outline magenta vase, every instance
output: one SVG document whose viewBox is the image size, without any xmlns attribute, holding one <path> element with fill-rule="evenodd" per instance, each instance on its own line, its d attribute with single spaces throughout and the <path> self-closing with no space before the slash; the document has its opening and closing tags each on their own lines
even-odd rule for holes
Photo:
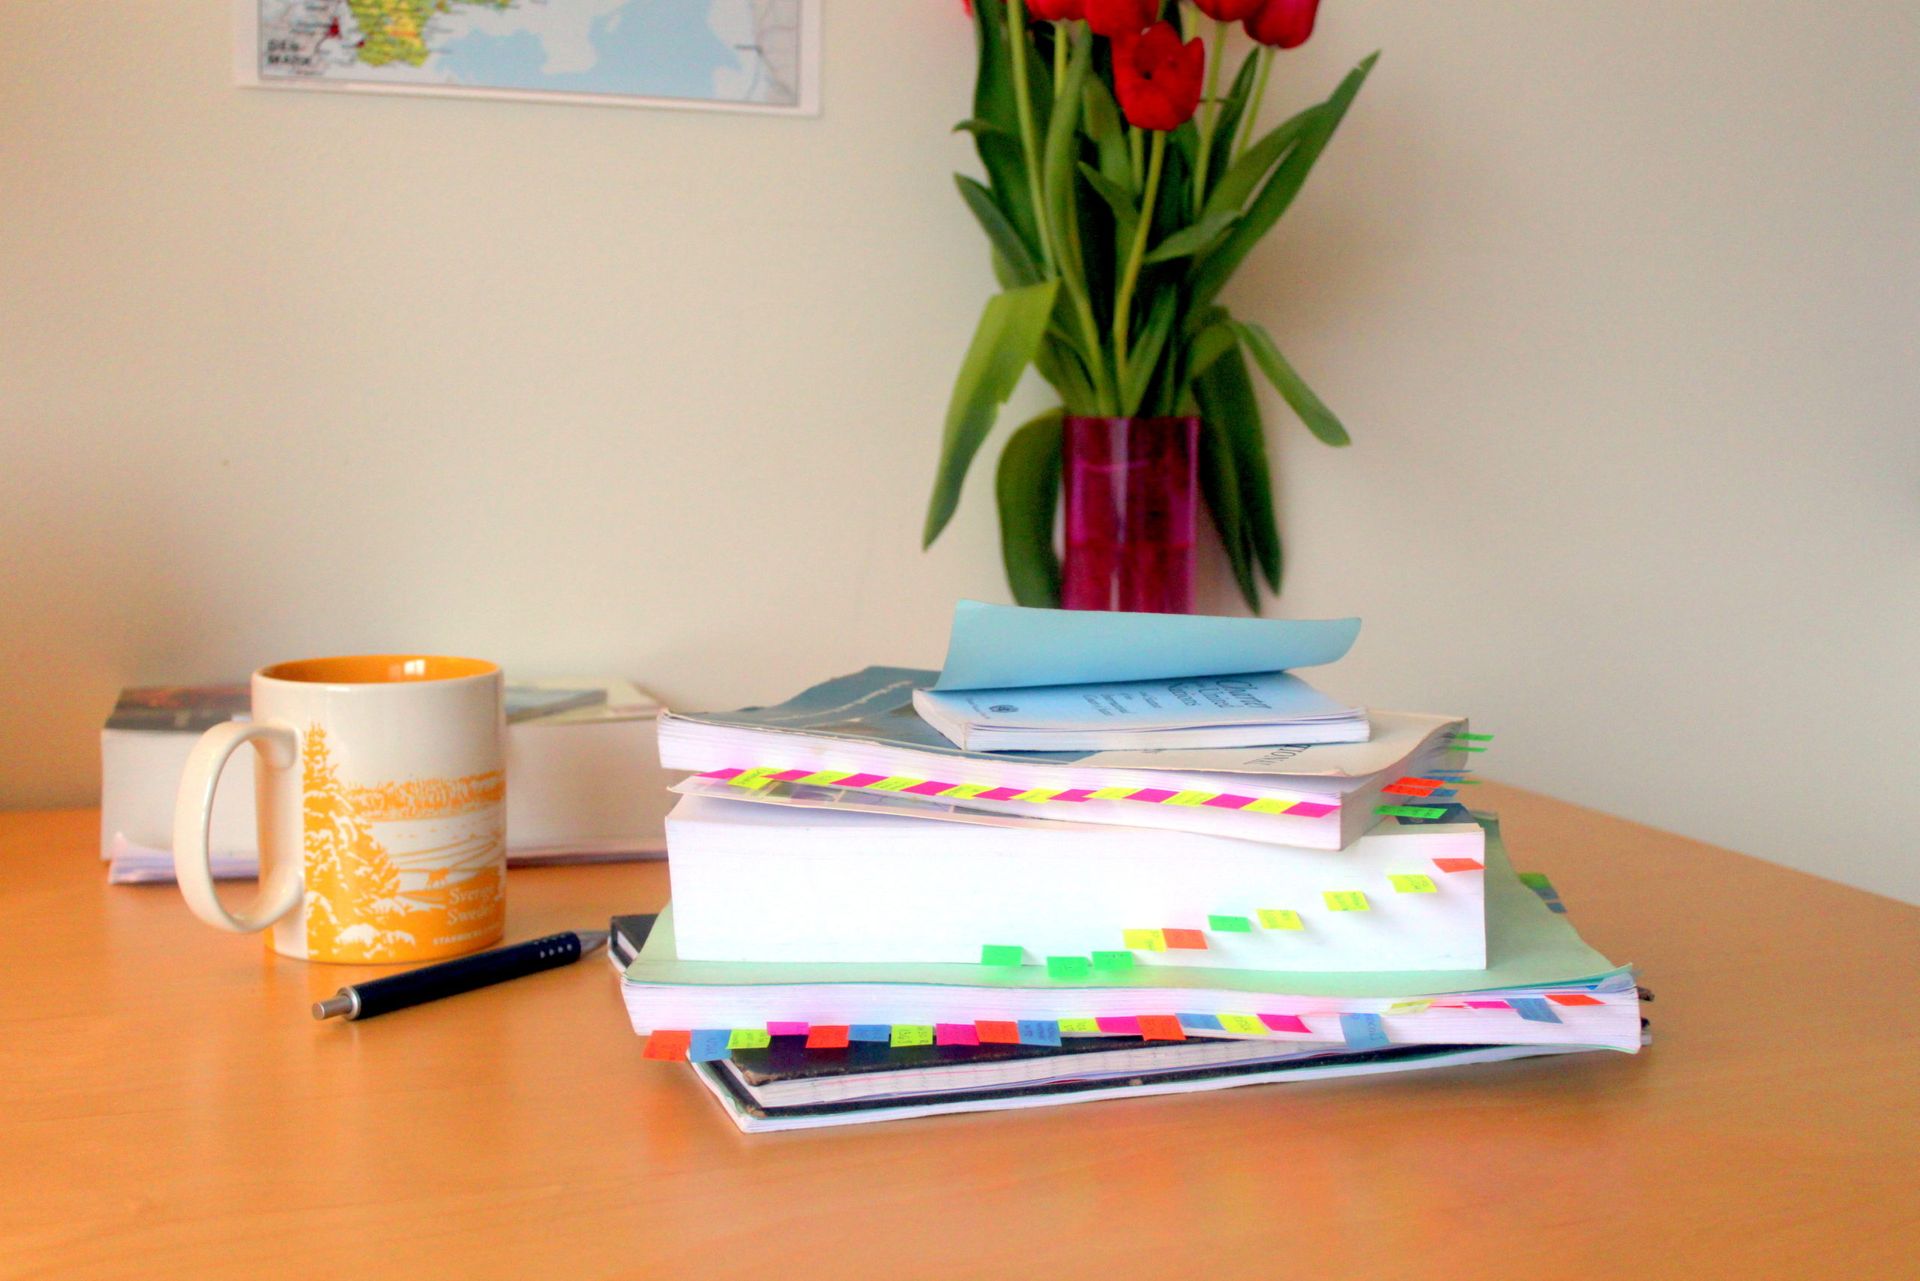
<svg viewBox="0 0 1920 1281">
<path fill-rule="evenodd" d="M 1200 418 L 1194 417 L 1131 418 L 1066 416 L 1063 433 L 1064 543 L 1062 605 L 1071 609 L 1191 613 Z"/>
</svg>

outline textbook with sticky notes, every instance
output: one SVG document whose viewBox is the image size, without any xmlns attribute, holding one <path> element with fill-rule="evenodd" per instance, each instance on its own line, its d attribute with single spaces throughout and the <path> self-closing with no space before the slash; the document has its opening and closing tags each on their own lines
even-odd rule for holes
<svg viewBox="0 0 1920 1281">
<path fill-rule="evenodd" d="M 821 684 L 778 706 L 661 718 L 661 762 L 686 773 L 667 830 L 674 903 L 615 948 L 628 1014 L 649 1059 L 685 1062 L 742 1130 L 783 1129 L 1345 1076 L 1601 1050 L 1635 1052 L 1644 1036 L 1635 976 L 1585 945 L 1545 877 L 1514 872 L 1494 816 L 1471 811 L 1471 763 L 1489 741 L 1460 718 L 1342 707 L 1291 673 L 1340 658 L 1353 643 L 1359 621 L 1285 622 L 1033 610 L 961 603 L 942 672 L 876 667 Z"/>
</svg>

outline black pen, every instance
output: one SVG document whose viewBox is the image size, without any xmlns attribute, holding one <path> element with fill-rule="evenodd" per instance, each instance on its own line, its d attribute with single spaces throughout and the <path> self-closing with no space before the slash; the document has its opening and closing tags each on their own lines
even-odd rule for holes
<svg viewBox="0 0 1920 1281">
<path fill-rule="evenodd" d="M 350 986 L 311 1007 L 316 1020 L 342 1016 L 349 1020 L 371 1017 L 573 963 L 608 943 L 608 931 L 584 931 L 563 933 L 455 959 Z"/>
</svg>

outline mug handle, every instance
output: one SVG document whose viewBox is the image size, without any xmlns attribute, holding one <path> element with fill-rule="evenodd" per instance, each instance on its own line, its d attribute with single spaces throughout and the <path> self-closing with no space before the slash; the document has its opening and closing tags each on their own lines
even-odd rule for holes
<svg viewBox="0 0 1920 1281">
<path fill-rule="evenodd" d="M 298 733 L 288 724 L 269 722 L 225 722 L 206 730 L 188 758 L 177 795 L 173 836 L 173 856 L 177 883 L 190 909 L 206 923 L 235 933 L 264 930 L 299 904 L 303 891 L 300 860 L 293 858 L 271 860 L 271 872 L 264 875 L 256 898 L 238 913 L 229 913 L 216 896 L 211 872 L 209 842 L 214 795 L 224 768 L 232 753 L 248 740 L 257 740 L 262 765 L 277 771 L 288 771 L 298 759 Z M 263 874 L 270 865 L 262 850 Z"/>
</svg>

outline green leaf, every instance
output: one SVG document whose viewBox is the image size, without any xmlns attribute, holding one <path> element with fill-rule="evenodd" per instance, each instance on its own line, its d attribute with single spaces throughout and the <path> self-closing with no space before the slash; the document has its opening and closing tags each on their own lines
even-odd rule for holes
<svg viewBox="0 0 1920 1281">
<path fill-rule="evenodd" d="M 1014 600 L 1022 606 L 1056 607 L 1060 600 L 1061 572 L 1053 541 L 1061 472 L 1062 410 L 1053 409 L 1029 421 L 1014 432 L 1002 452 L 996 475 L 996 495 L 1000 522 L 1003 561 Z"/>
<path fill-rule="evenodd" d="M 1140 216 L 1138 207 L 1132 195 L 1123 187 L 1107 179 L 1102 173 L 1083 162 L 1079 167 L 1082 175 L 1107 204 L 1114 215 L 1116 244 L 1123 246 L 1130 245 Z"/>
<path fill-rule="evenodd" d="M 1239 214 L 1229 211 L 1221 214 L 1211 214 L 1165 238 L 1143 258 L 1145 264 L 1164 262 L 1195 254 L 1210 244 L 1236 221 Z"/>
<path fill-rule="evenodd" d="M 1202 330 L 1191 341 L 1188 351 L 1188 377 L 1196 380 L 1205 373 L 1219 357 L 1234 349 L 1238 341 L 1237 336 L 1229 324 L 1215 323 Z"/>
<path fill-rule="evenodd" d="M 1087 133 L 1097 148 L 1100 174 L 1118 188 L 1131 191 L 1132 169 L 1126 138 L 1119 111 L 1107 86 L 1098 76 L 1089 76 L 1084 91 L 1084 111 Z"/>
<path fill-rule="evenodd" d="M 1256 79 L 1259 48 L 1248 51 L 1221 106 L 1214 128 L 1215 143 L 1209 166 L 1208 191 L 1216 189 L 1232 160 L 1233 146 Z"/>
<path fill-rule="evenodd" d="M 1241 504 L 1240 487 L 1232 451 L 1221 430 L 1210 417 L 1203 419 L 1202 445 L 1197 468 L 1201 491 L 1227 556 L 1237 585 L 1250 609 L 1257 613 L 1260 607 L 1259 594 L 1253 576 Z"/>
<path fill-rule="evenodd" d="M 978 53 L 973 120 L 989 127 L 972 129 L 976 150 L 1003 210 L 1028 245 L 1030 256 L 1038 258 L 1038 230 L 1020 137 L 1017 96 L 1012 78 L 1004 0 L 987 0 L 972 7 Z"/>
<path fill-rule="evenodd" d="M 1377 52 L 1363 60 L 1344 80 L 1324 105 L 1325 113 L 1306 127 L 1222 245 L 1195 268 L 1194 279 L 1194 306 L 1210 303 L 1248 254 L 1291 204 L 1378 58 Z"/>
<path fill-rule="evenodd" d="M 1097 396 L 1080 350 L 1069 331 L 1062 330 L 1056 321 L 1036 351 L 1034 365 L 1041 375 L 1058 393 L 1067 407 L 1077 412 L 1097 413 Z"/>
<path fill-rule="evenodd" d="M 975 118 L 969 118 L 955 124 L 950 132 L 968 132 L 976 135 L 987 134 L 1003 134 L 1010 138 L 1015 137 L 999 125 L 991 121 Z"/>
<path fill-rule="evenodd" d="M 1045 139 L 1042 155 L 1042 180 L 1046 197 L 1046 216 L 1063 272 L 1071 272 L 1077 280 L 1081 274 L 1078 261 L 1070 261 L 1074 238 L 1068 232 L 1067 221 L 1076 216 L 1074 176 L 1082 93 L 1092 58 L 1092 29 L 1083 29 L 1076 38 L 1061 91 Z"/>
<path fill-rule="evenodd" d="M 1043 337 L 1060 283 L 1054 280 L 995 295 L 985 308 L 954 387 L 943 432 L 942 451 L 923 535 L 923 546 L 930 546 L 953 516 L 967 469 L 992 426 L 1000 406 L 1009 398 Z"/>
<path fill-rule="evenodd" d="M 1129 359 L 1127 385 L 1121 389 L 1121 409 L 1124 414 L 1133 415 L 1141 412 L 1141 405 L 1157 368 L 1162 350 L 1173 327 L 1178 308 L 1178 292 L 1173 289 L 1162 289 L 1156 293 L 1147 322 L 1136 337 Z"/>
<path fill-rule="evenodd" d="M 1335 415 L 1305 383 L 1282 354 L 1263 327 L 1253 323 L 1234 321 L 1234 329 L 1269 380 L 1317 438 L 1331 446 L 1344 446 L 1350 444 L 1350 436 Z"/>
<path fill-rule="evenodd" d="M 1003 258 L 1016 285 L 1029 285 L 1041 281 L 1043 274 L 1029 248 L 987 188 L 972 178 L 956 174 L 955 181 L 960 193 L 987 235 L 993 247 Z"/>
<path fill-rule="evenodd" d="M 1203 214 L 1240 210 L 1261 179 L 1289 148 L 1295 144 L 1306 130 L 1321 121 L 1328 109 L 1328 103 L 1320 103 L 1306 109 L 1280 124 L 1248 148 L 1232 165 L 1208 198 Z"/>
<path fill-rule="evenodd" d="M 1239 509 L 1243 513 L 1239 529 L 1269 586 L 1277 592 L 1281 584 L 1282 551 L 1271 491 L 1271 471 L 1265 443 L 1261 411 L 1244 359 L 1236 347 L 1217 359 L 1195 384 L 1195 394 L 1206 422 L 1218 431 L 1222 447 L 1231 451 Z"/>
</svg>

